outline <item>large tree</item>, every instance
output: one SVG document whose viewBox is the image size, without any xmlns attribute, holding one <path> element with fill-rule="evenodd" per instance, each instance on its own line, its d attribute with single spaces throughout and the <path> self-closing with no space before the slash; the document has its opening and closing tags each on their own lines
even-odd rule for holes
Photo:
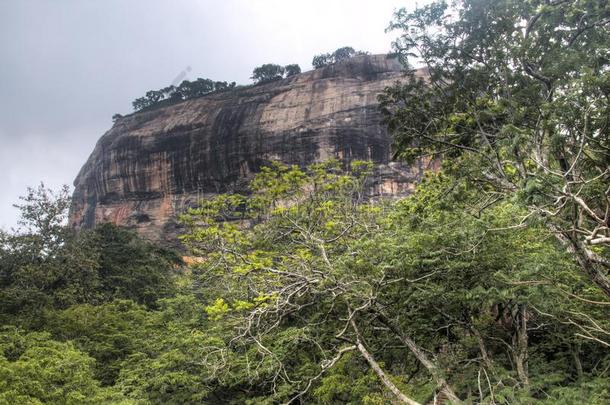
<svg viewBox="0 0 610 405">
<path fill-rule="evenodd" d="M 70 342 L 60 342 L 53 340 L 49 334 L 37 332 L 26 333 L 13 327 L 3 326 L 0 330 L 0 404 L 89 404 L 110 403 L 127 405 L 131 403 L 113 388 L 101 387 L 99 382 L 94 377 L 94 359 L 79 350 Z"/>
<path fill-rule="evenodd" d="M 299 65 L 297 64 L 290 64 L 285 66 L 286 76 L 287 77 L 293 76 L 301 73 L 301 69 Z"/>
<path fill-rule="evenodd" d="M 392 278 L 392 269 L 374 268 L 369 270 L 352 268 L 350 254 L 359 257 L 364 253 L 362 243 L 372 238 L 381 225 L 377 222 L 381 206 L 364 203 L 364 186 L 371 169 L 370 163 L 356 162 L 352 164 L 353 176 L 342 173 L 337 161 L 314 165 L 305 172 L 296 167 L 276 166 L 264 169 L 252 182 L 252 196 L 222 195 L 206 202 L 182 218 L 192 229 L 184 238 L 196 254 L 206 258 L 205 265 L 208 271 L 220 275 L 223 287 L 207 310 L 212 319 L 221 319 L 229 312 L 237 313 L 240 320 L 235 324 L 239 329 L 234 341 L 257 347 L 250 361 L 260 362 L 273 370 L 265 384 L 283 388 L 272 393 L 279 400 L 292 402 L 309 393 L 309 389 L 348 352 L 356 351 L 375 373 L 383 384 L 400 402 L 415 404 L 396 384 L 367 346 L 364 333 L 369 332 L 366 320 L 370 312 L 381 316 L 383 312 L 376 298 L 385 281 Z M 429 369 L 439 389 L 456 401 L 457 396 L 443 378 L 439 369 L 410 337 L 394 325 L 409 350 Z M 302 353 L 298 359 L 293 358 L 296 349 Z"/>
<path fill-rule="evenodd" d="M 27 194 L 17 206 L 20 210 L 19 229 L 9 232 L 0 232 L 0 320 L 12 319 L 15 324 L 34 324 L 42 321 L 40 314 L 51 309 L 65 308 L 78 303 L 98 304 L 117 298 L 130 299 L 153 307 L 159 298 L 170 296 L 175 292 L 172 282 L 176 265 L 180 263 L 180 258 L 174 253 L 138 238 L 135 233 L 109 224 L 100 225 L 96 229 L 77 233 L 66 224 L 70 200 L 67 186 L 55 194 L 41 184 L 37 189 L 29 189 Z"/>
<path fill-rule="evenodd" d="M 347 403 L 346 396 L 375 398 L 380 402 L 416 403 L 431 400 L 435 394 L 456 402 L 477 392 L 482 401 L 527 402 L 547 394 L 540 387 L 559 388 L 549 382 L 549 367 L 554 367 L 558 380 L 566 381 L 572 373 L 572 357 L 551 362 L 548 357 L 561 346 L 573 347 L 574 361 L 585 365 L 583 373 L 604 376 L 591 370 L 602 357 L 608 326 L 598 302 L 601 297 L 588 289 L 564 251 L 559 249 L 543 227 L 501 231 L 524 210 L 506 201 L 476 216 L 466 209 L 477 193 L 462 186 L 447 194 L 450 177 L 433 175 L 412 197 L 398 204 L 372 202 L 365 197 L 371 175 L 369 164 L 355 163 L 350 176 L 335 163 L 315 165 L 306 170 L 278 165 L 264 169 L 253 181 L 249 195 L 221 195 L 203 202 L 183 218 L 190 230 L 183 238 L 201 260 L 194 272 L 200 279 L 208 320 L 225 331 L 226 347 L 220 350 L 233 378 L 254 384 L 261 401 L 289 402 L 325 397 L 324 403 Z M 343 377 L 354 383 L 342 386 Z M 571 387 L 570 396 L 581 388 Z M 601 379 L 593 385 L 599 391 Z"/>
<path fill-rule="evenodd" d="M 438 1 L 410 12 L 403 9 L 398 11 L 390 28 L 401 32 L 394 44 L 395 51 L 413 66 L 422 64 L 429 74 L 423 79 L 410 70 L 408 83 L 390 88 L 382 97 L 382 104 L 396 142 L 398 156 L 407 160 L 427 154 L 442 158 L 444 171 L 466 180 L 480 192 L 479 208 L 483 209 L 504 200 L 514 199 L 527 208 L 527 212 L 513 224 L 515 228 L 537 221 L 543 222 L 573 255 L 583 272 L 610 298 L 609 258 L 610 240 L 610 146 L 609 140 L 610 108 L 610 7 L 606 1 L 588 0 L 458 0 L 450 6 L 444 1 Z"/>
<path fill-rule="evenodd" d="M 330 53 L 315 55 L 312 61 L 312 66 L 316 69 L 324 67 L 329 65 L 347 60 L 355 56 L 368 54 L 367 52 L 361 51 L 357 51 L 353 48 L 349 46 L 345 46 L 337 49 L 334 52 Z"/>
<path fill-rule="evenodd" d="M 263 83 L 280 79 L 283 77 L 285 71 L 284 67 L 276 64 L 268 63 L 255 68 L 252 75 L 251 79 L 258 83 Z"/>
</svg>

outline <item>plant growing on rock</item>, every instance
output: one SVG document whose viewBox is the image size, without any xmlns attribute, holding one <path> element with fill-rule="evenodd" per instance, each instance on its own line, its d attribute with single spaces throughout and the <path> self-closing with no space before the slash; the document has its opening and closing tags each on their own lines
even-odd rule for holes
<svg viewBox="0 0 610 405">
<path fill-rule="evenodd" d="M 270 63 L 268 64 L 264 64 L 254 69 L 251 78 L 253 80 L 257 83 L 263 83 L 281 79 L 285 72 L 285 68 L 279 65 Z"/>
</svg>

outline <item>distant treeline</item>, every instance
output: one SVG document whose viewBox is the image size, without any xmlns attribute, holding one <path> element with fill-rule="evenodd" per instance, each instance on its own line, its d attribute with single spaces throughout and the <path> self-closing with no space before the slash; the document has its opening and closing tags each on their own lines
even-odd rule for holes
<svg viewBox="0 0 610 405">
<path fill-rule="evenodd" d="M 367 55 L 369 52 L 360 51 L 356 51 L 353 47 L 346 46 L 338 49 L 331 53 L 327 53 L 323 54 L 315 55 L 312 61 L 312 66 L 317 69 L 351 58 L 355 56 L 363 55 Z"/>
<path fill-rule="evenodd" d="M 229 90 L 236 87 L 236 82 L 214 81 L 210 79 L 198 78 L 194 81 L 185 80 L 178 86 L 173 85 L 157 90 L 151 90 L 146 92 L 145 96 L 138 98 L 132 102 L 134 111 L 140 111 L 156 105 L 173 103 L 203 96 L 209 94 Z M 296 75 L 301 73 L 301 67 L 297 64 L 291 64 L 284 66 L 271 63 L 267 63 L 255 68 L 252 74 L 251 79 L 257 84 L 265 83 Z M 312 65 L 316 69 L 321 68 L 350 58 L 354 56 L 367 54 L 367 52 L 357 51 L 352 47 L 346 46 L 338 49 L 331 53 L 320 54 L 313 57 Z M 122 116 L 116 113 L 113 117 L 114 121 Z"/>
<path fill-rule="evenodd" d="M 255 68 L 251 77 L 251 79 L 255 81 L 256 84 L 264 83 L 296 75 L 301 73 L 301 67 L 297 64 L 292 64 L 284 66 L 279 65 L 271 63 L 267 63 Z"/>
<path fill-rule="evenodd" d="M 225 81 L 215 81 L 208 79 L 199 78 L 194 81 L 185 80 L 178 86 L 171 85 L 159 90 L 151 90 L 146 93 L 144 97 L 138 98 L 132 102 L 134 110 L 138 111 L 156 104 L 164 100 L 182 101 L 198 97 L 215 92 L 231 89 L 237 86 L 235 82 L 228 83 Z"/>
<path fill-rule="evenodd" d="M 254 69 L 251 78 L 256 84 L 269 82 L 302 73 L 299 64 L 294 64 L 283 66 L 277 64 L 269 63 L 260 66 Z M 348 46 L 339 48 L 333 52 L 316 55 L 313 57 L 312 66 L 317 69 L 360 55 L 365 55 L 369 53 L 362 51 L 357 51 L 351 47 Z"/>
</svg>

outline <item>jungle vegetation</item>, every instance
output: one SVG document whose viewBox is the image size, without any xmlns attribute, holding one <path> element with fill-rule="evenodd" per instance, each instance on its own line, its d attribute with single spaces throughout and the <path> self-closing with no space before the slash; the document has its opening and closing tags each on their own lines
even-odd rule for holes
<svg viewBox="0 0 610 405">
<path fill-rule="evenodd" d="M 0 404 L 197 404 L 386 404 L 465 403 L 488 404 L 606 404 L 610 402 L 610 292 L 608 281 L 610 250 L 610 148 L 608 132 L 610 97 L 610 7 L 602 0 L 460 0 L 451 4 L 441 1 L 396 14 L 390 29 L 399 35 L 393 49 L 411 69 L 403 83 L 387 89 L 380 99 L 395 145 L 397 160 L 438 159 L 441 170 L 428 173 L 410 196 L 399 200 L 370 198 L 377 176 L 372 163 L 355 161 L 347 165 L 332 160 L 304 167 L 270 163 L 251 182 L 247 194 L 218 194 L 183 215 L 183 244 L 192 258 L 187 266 L 178 254 L 155 246 L 129 231 L 108 224 L 78 234 L 64 224 L 69 202 L 67 189 L 54 194 L 42 187 L 29 191 L 19 205 L 22 219 L 19 229 L 0 234 Z M 422 63 L 430 76 L 422 78 L 414 68 Z"/>
</svg>

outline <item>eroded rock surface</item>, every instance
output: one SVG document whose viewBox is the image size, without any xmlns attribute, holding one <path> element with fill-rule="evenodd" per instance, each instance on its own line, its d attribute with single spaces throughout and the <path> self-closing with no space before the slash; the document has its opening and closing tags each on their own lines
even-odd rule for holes
<svg viewBox="0 0 610 405">
<path fill-rule="evenodd" d="M 98 142 L 94 150 L 76 178 L 70 222 L 77 228 L 89 228 L 105 221 L 132 227 L 148 239 L 175 246 L 179 229 L 175 217 L 202 198 L 211 194 L 243 188 L 248 178 L 269 160 L 279 160 L 289 164 L 305 165 L 335 157 L 347 162 L 356 159 L 369 159 L 379 164 L 373 192 L 380 195 L 402 195 L 410 191 L 429 163 L 421 162 L 411 167 L 391 162 L 390 140 L 378 109 L 377 95 L 387 86 L 402 78 L 400 63 L 383 55 L 358 56 L 347 61 L 271 83 L 211 95 L 148 111 L 135 113 L 120 119 Z"/>
</svg>

